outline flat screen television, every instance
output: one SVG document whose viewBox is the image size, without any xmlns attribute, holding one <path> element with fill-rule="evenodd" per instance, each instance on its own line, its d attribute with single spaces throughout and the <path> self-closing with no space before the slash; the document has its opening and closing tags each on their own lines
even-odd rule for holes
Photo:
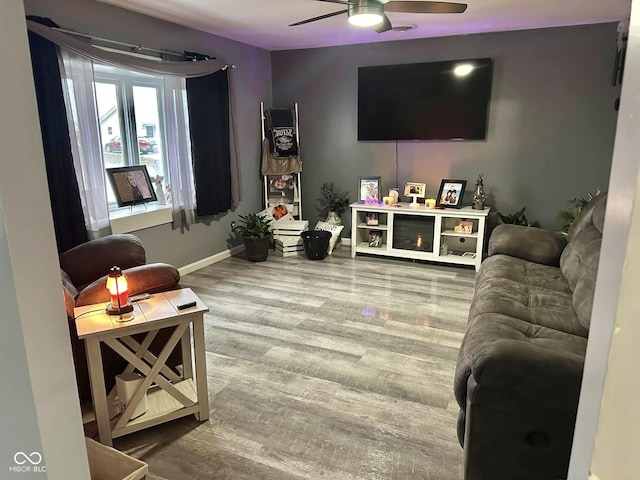
<svg viewBox="0 0 640 480">
<path fill-rule="evenodd" d="M 358 68 L 358 141 L 423 140 L 486 140 L 493 71 L 493 61 L 489 58 L 410 64 L 364 67 Z"/>
</svg>

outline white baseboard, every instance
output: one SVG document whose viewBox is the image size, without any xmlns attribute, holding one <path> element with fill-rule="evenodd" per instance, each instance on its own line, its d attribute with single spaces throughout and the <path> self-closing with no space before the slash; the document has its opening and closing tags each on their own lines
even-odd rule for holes
<svg viewBox="0 0 640 480">
<path fill-rule="evenodd" d="M 237 254 L 244 250 L 244 245 L 241 244 L 232 248 L 211 256 L 181 267 L 177 269 L 182 277 L 183 276 L 205 267 L 221 261 Z M 351 245 L 351 238 L 341 238 L 342 245 L 349 246 Z"/>
<path fill-rule="evenodd" d="M 183 276 L 205 267 L 218 262 L 235 255 L 240 252 L 244 250 L 244 245 L 241 244 L 232 248 L 190 264 L 186 265 L 177 269 L 182 277 Z"/>
</svg>

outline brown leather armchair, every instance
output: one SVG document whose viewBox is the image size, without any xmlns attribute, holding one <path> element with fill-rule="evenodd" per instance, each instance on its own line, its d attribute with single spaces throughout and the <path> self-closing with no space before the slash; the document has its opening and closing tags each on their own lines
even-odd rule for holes
<svg viewBox="0 0 640 480">
<path fill-rule="evenodd" d="M 180 288 L 179 283 L 180 275 L 177 269 L 169 264 L 161 263 L 146 264 L 145 250 L 139 238 L 130 234 L 115 234 L 87 242 L 63 253 L 59 256 L 65 303 L 67 314 L 78 387 L 81 399 L 91 399 L 89 380 L 84 342 L 77 337 L 73 311 L 74 307 L 106 302 L 110 300 L 106 285 L 106 281 L 109 270 L 113 265 L 120 267 L 127 278 L 129 295 L 136 295 L 142 293 L 156 293 Z M 108 347 L 102 344 L 102 352 L 106 386 L 108 390 L 115 384 L 115 376 L 123 371 L 127 363 Z M 168 338 L 168 334 L 161 330 L 151 345 L 151 351 L 159 352 Z M 175 366 L 180 362 L 179 345 L 169 358 L 168 365 Z"/>
</svg>

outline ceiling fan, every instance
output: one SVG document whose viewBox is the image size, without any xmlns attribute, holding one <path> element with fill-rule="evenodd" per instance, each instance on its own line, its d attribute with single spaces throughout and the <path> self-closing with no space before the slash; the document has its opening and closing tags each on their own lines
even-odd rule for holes
<svg viewBox="0 0 640 480">
<path fill-rule="evenodd" d="M 319 16 L 294 23 L 288 26 L 296 26 L 301 25 L 346 13 L 348 14 L 348 21 L 353 25 L 365 27 L 372 26 L 377 33 L 382 33 L 392 29 L 391 23 L 385 12 L 416 13 L 434 14 L 461 13 L 466 10 L 468 4 L 434 1 L 364 0 L 315 0 L 319 1 L 346 5 L 347 9 Z"/>
</svg>

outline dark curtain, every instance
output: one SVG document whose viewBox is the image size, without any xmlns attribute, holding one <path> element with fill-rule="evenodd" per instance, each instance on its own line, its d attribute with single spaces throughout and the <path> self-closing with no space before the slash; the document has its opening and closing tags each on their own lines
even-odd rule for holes
<svg viewBox="0 0 640 480">
<path fill-rule="evenodd" d="M 208 216 L 226 212 L 232 206 L 231 183 L 229 120 L 229 94 L 228 73 L 226 69 L 206 76 L 186 79 L 186 85 L 189 114 L 189 123 L 197 205 L 196 211 L 198 216 Z"/>
<path fill-rule="evenodd" d="M 43 145 L 53 220 L 58 249 L 60 253 L 88 241 L 81 201 L 74 168 L 60 73 L 55 44 L 29 31 L 29 40 Z M 28 19 L 50 26 L 57 26 L 52 20 L 29 16 Z"/>
</svg>

